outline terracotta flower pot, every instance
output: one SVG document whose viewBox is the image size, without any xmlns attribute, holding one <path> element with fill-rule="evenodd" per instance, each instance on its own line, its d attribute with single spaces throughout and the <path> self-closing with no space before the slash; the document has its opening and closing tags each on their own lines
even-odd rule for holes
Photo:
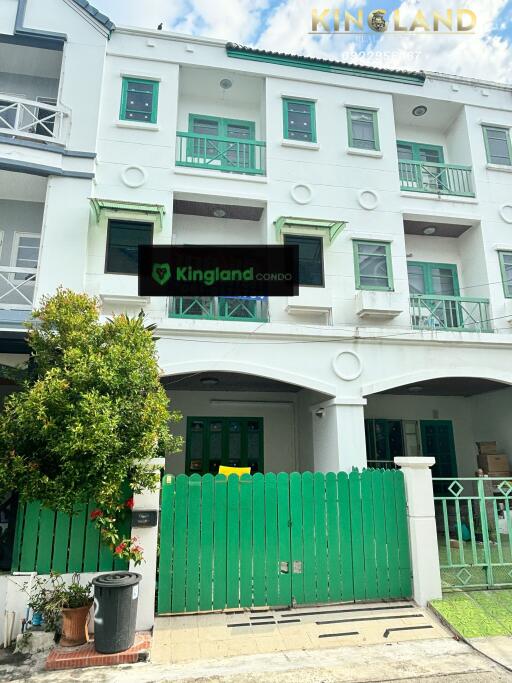
<svg viewBox="0 0 512 683">
<path fill-rule="evenodd" d="M 62 635 L 60 641 L 60 645 L 66 647 L 78 646 L 88 642 L 88 616 L 92 602 L 85 606 L 77 608 L 66 608 L 62 609 Z"/>
</svg>

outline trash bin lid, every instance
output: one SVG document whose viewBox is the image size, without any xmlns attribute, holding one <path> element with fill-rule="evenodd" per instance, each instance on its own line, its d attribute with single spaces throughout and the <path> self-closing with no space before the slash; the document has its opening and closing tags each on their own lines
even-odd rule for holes
<svg viewBox="0 0 512 683">
<path fill-rule="evenodd" d="M 137 584 L 142 580 L 142 575 L 134 572 L 110 572 L 112 573 L 103 574 L 93 578 L 92 583 L 101 588 L 120 588 Z"/>
</svg>

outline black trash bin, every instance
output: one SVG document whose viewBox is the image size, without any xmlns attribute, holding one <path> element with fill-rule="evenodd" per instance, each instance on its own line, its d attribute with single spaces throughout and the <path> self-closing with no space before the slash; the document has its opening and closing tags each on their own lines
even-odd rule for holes
<svg viewBox="0 0 512 683">
<path fill-rule="evenodd" d="M 100 653 L 109 654 L 121 652 L 130 648 L 134 644 L 138 600 L 139 586 L 142 576 L 133 572 L 113 572 L 93 578 L 94 590 L 94 605 L 95 609 L 94 624 L 94 642 L 96 651 Z"/>
</svg>

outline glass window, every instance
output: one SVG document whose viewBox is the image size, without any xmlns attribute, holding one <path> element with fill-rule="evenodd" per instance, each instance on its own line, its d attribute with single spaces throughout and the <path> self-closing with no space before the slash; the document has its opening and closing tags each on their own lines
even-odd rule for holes
<svg viewBox="0 0 512 683">
<path fill-rule="evenodd" d="M 153 224 L 151 223 L 110 220 L 108 226 L 106 261 L 105 272 L 110 273 L 138 275 L 138 245 L 151 245 L 153 237 Z"/>
<path fill-rule="evenodd" d="M 484 127 L 484 137 L 488 163 L 511 166 L 512 164 L 509 131 L 507 128 L 487 127 Z"/>
<path fill-rule="evenodd" d="M 347 109 L 348 121 L 348 138 L 350 147 L 371 150 L 379 150 L 379 145 L 377 125 L 377 115 L 375 111 L 362 109 L 352 109 Z"/>
<path fill-rule="evenodd" d="M 316 142 L 315 107 L 314 102 L 290 99 L 283 99 L 284 113 L 284 138 L 310 142 Z"/>
<path fill-rule="evenodd" d="M 157 119 L 158 93 L 159 86 L 158 82 L 138 79 L 124 78 L 123 82 L 120 119 L 125 120 L 152 123 L 156 123 Z"/>
<path fill-rule="evenodd" d="M 17 233 L 15 236 L 13 265 L 17 268 L 34 270 L 37 269 L 40 244 L 40 235 L 21 234 Z M 21 280 L 34 279 L 34 276 L 29 273 L 14 273 L 14 280 Z"/>
<path fill-rule="evenodd" d="M 284 235 L 284 245 L 297 245 L 299 252 L 299 285 L 324 286 L 323 267 L 323 251 L 322 238 L 310 236 L 294 235 Z"/>
<path fill-rule="evenodd" d="M 358 289 L 379 290 L 385 290 L 389 291 L 393 290 L 393 285 L 391 264 L 390 247 L 388 243 L 364 241 L 355 241 L 354 246 L 356 281 L 356 286 Z"/>
<path fill-rule="evenodd" d="M 508 298 L 512 298 L 512 251 L 500 251 L 499 255 L 502 277 L 505 296 Z"/>
</svg>

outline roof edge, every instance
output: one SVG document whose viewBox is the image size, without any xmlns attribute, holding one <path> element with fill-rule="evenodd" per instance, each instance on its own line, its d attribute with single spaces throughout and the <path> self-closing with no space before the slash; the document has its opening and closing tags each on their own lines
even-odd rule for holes
<svg viewBox="0 0 512 683">
<path fill-rule="evenodd" d="M 109 19 L 109 17 L 100 12 L 98 9 L 85 0 L 72 0 L 74 3 L 86 12 L 111 33 L 115 30 L 116 27 L 113 21 Z"/>
<path fill-rule="evenodd" d="M 329 72 L 404 83 L 422 86 L 426 78 L 425 72 L 421 71 L 414 72 L 386 69 L 312 57 L 270 51 L 249 47 L 228 41 L 225 47 L 227 56 L 258 61 L 263 61 L 280 65 L 312 69 Z"/>
</svg>

